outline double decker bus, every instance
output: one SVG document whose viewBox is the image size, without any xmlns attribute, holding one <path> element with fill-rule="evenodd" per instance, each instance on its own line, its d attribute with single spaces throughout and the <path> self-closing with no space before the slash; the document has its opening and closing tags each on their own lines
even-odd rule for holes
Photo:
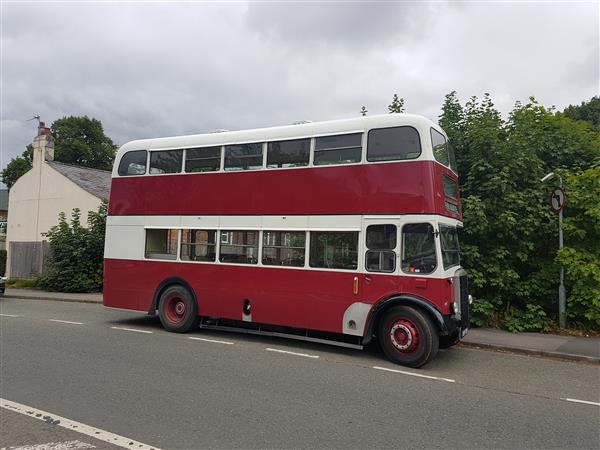
<svg viewBox="0 0 600 450">
<path fill-rule="evenodd" d="M 418 368 L 432 359 L 440 347 L 448 347 L 459 341 L 469 329 L 469 302 L 466 273 L 460 265 L 457 231 L 462 221 L 458 182 L 452 153 L 443 130 L 429 120 L 418 115 L 392 114 L 259 129 L 131 141 L 119 148 L 113 170 L 107 222 L 104 270 L 104 306 L 156 313 L 165 329 L 182 333 L 199 327 L 241 330 L 245 332 L 287 336 L 360 348 L 376 338 L 391 362 Z"/>
</svg>

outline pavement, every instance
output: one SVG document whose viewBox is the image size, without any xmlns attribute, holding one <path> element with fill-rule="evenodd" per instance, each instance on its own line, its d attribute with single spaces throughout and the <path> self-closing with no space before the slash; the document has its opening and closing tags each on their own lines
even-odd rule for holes
<svg viewBox="0 0 600 450">
<path fill-rule="evenodd" d="M 468 334 L 459 345 L 492 350 L 514 352 L 528 355 L 582 361 L 600 364 L 600 337 L 563 336 L 537 333 L 511 333 L 503 330 L 480 328 L 475 328 L 470 330 Z M 83 303 L 102 303 L 102 293 L 80 293 L 74 294 L 50 292 L 32 289 L 22 289 L 6 288 L 5 297 L 32 300 L 48 300 Z"/>
<path fill-rule="evenodd" d="M 359 350 L 260 336 L 199 329 L 186 334 L 166 333 L 157 318 L 143 313 L 106 308 L 93 304 L 5 298 L 0 300 L 0 392 L 4 402 L 18 403 L 25 412 L 38 410 L 58 427 L 48 427 L 43 421 L 24 423 L 9 414 L 0 435 L 0 448 L 85 448 L 84 444 L 103 448 L 104 443 L 92 441 L 97 432 L 67 436 L 60 427 L 66 419 L 137 442 L 162 449 L 230 448 L 261 449 L 270 448 L 600 448 L 600 398 L 599 367 L 591 364 L 456 347 L 441 351 L 431 363 L 417 371 L 389 363 L 376 345 Z M 40 447 L 44 443 L 61 443 L 57 445 Z"/>
</svg>

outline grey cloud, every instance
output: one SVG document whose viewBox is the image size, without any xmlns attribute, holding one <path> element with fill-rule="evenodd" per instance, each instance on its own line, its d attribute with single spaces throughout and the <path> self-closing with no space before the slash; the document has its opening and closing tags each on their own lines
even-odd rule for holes
<svg viewBox="0 0 600 450">
<path fill-rule="evenodd" d="M 597 88 L 597 79 L 572 72 L 578 63 L 587 64 L 576 72 L 592 69 L 597 48 L 598 17 L 595 5 L 433 4 L 391 3 L 361 3 L 227 4 L 200 3 L 122 4 L 11 3 L 3 5 L 2 105 L 1 130 L 2 166 L 24 149 L 35 133 L 35 125 L 24 120 L 39 112 L 48 123 L 64 115 L 88 115 L 101 119 L 109 136 L 118 144 L 139 138 L 204 132 L 216 128 L 238 129 L 284 124 L 303 119 L 320 120 L 356 116 L 362 104 L 372 113 L 384 113 L 394 92 L 405 98 L 408 111 L 436 118 L 445 93 L 456 89 L 463 99 L 489 91 L 502 111 L 509 111 L 515 100 L 534 95 L 544 104 L 562 106 L 591 97 Z"/>
<path fill-rule="evenodd" d="M 430 17 L 428 13 L 430 8 L 426 3 L 400 2 L 314 2 L 283 2 L 249 3 L 247 21 L 249 28 L 261 35 L 274 41 L 282 41 L 304 47 L 304 51 L 310 52 L 314 46 L 332 46 L 336 48 L 343 47 L 347 49 L 381 46 L 395 40 L 406 42 L 412 40 L 426 30 L 425 25 Z"/>
</svg>

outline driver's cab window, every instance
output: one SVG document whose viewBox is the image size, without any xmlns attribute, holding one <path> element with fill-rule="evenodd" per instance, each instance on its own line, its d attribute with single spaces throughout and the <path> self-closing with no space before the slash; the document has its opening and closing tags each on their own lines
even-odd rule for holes
<svg viewBox="0 0 600 450">
<path fill-rule="evenodd" d="M 405 224 L 402 230 L 402 268 L 403 272 L 413 274 L 428 274 L 433 272 L 437 265 L 434 229 L 430 223 Z"/>
</svg>

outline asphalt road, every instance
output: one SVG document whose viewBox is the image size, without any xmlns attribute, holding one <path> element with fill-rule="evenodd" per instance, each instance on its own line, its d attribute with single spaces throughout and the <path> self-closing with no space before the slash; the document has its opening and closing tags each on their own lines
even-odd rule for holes
<svg viewBox="0 0 600 450">
<path fill-rule="evenodd" d="M 460 348 L 443 351 L 425 369 L 408 369 L 388 363 L 376 347 L 361 351 L 271 338 L 201 330 L 184 336 L 163 331 L 157 319 L 139 313 L 107 309 L 97 305 L 9 299 L 0 299 L 0 397 L 46 411 L 161 448 L 579 448 L 600 448 L 600 406 L 563 400 L 568 399 L 600 403 L 600 366 Z M 13 419 L 1 421 L 0 447 L 23 445 L 11 440 L 19 426 Z"/>
</svg>

